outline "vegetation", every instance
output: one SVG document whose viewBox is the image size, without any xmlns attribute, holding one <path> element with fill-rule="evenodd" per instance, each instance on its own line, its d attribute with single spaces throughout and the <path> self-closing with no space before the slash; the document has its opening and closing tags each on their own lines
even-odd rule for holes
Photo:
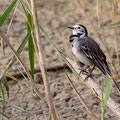
<svg viewBox="0 0 120 120">
<path fill-rule="evenodd" d="M 56 51 L 60 57 L 69 67 L 75 75 L 77 77 L 84 83 L 83 77 L 79 75 L 75 68 L 73 66 L 68 59 L 68 57 L 63 54 L 57 47 L 53 42 L 45 31 L 41 24 L 39 24 L 37 16 L 37 11 L 36 7 L 35 0 L 13 0 L 13 1 L 4 12 L 2 16 L 0 18 L 0 27 L 3 26 L 5 21 L 15 6 L 18 6 L 18 4 L 21 4 L 27 19 L 27 30 L 28 32 L 16 51 L 10 43 L 7 37 L 4 33 L 2 29 L 0 29 L 0 35 L 3 41 L 2 40 L 3 44 L 4 47 L 4 42 L 8 45 L 13 52 L 14 54 L 9 63 L 1 74 L 0 79 L 0 91 L 2 98 L 1 100 L 0 98 L 0 103 L 2 107 L 0 114 L 0 116 L 3 120 L 7 120 L 8 118 L 6 114 L 5 113 L 5 92 L 4 94 L 5 90 L 6 89 L 8 97 L 9 97 L 9 87 L 6 78 L 6 76 L 11 78 L 15 80 L 18 80 L 12 76 L 7 73 L 17 60 L 18 60 L 26 74 L 29 81 L 25 81 L 30 83 L 30 88 L 32 85 L 32 88 L 38 96 L 43 102 L 43 104 L 46 104 L 44 98 L 42 97 L 34 84 L 34 74 L 35 74 L 34 70 L 35 58 L 35 53 L 37 56 L 37 58 L 39 62 L 39 65 L 44 83 L 46 97 L 47 103 L 49 107 L 49 111 L 50 115 L 49 116 L 49 120 L 57 120 L 58 115 L 56 115 L 56 111 L 53 102 L 51 95 L 50 86 L 46 72 L 47 71 L 45 67 L 44 66 L 45 62 L 44 57 L 42 50 L 43 49 L 42 42 L 40 36 L 40 30 L 42 33 Z M 75 0 L 75 5 L 77 2 L 77 5 L 80 9 L 82 14 L 88 22 L 96 37 L 102 44 L 103 45 L 110 63 L 112 69 L 114 74 L 114 77 L 118 76 L 119 79 L 119 77 L 117 68 L 114 65 L 111 57 L 110 56 L 107 45 L 105 41 L 105 38 L 100 37 L 100 36 L 97 32 L 92 22 L 89 17 L 85 11 L 84 7 L 82 5 L 80 0 Z M 104 83 L 102 79 L 101 90 L 101 102 L 101 120 L 104 120 L 104 110 L 107 104 L 110 94 L 112 87 L 112 80 L 113 79 L 109 78 L 105 93 L 104 95 Z M 86 114 L 88 114 L 91 118 L 95 120 L 99 120 L 91 111 L 87 106 L 83 99 L 78 92 L 70 79 L 68 75 L 67 74 L 67 79 L 70 81 L 71 85 L 75 91 L 79 98 L 81 103 L 82 103 L 86 110 Z M 104 28 L 102 19 L 102 15 L 101 0 L 96 0 L 98 12 L 98 20 L 99 28 L 102 34 L 103 36 L 104 34 L 103 30 Z M 27 43 L 28 40 L 28 48 L 29 46 L 28 53 L 29 51 L 30 72 L 23 59 L 21 59 L 20 55 L 24 48 Z M 111 0 L 110 4 L 112 7 L 111 6 L 113 16 L 111 18 L 114 24 L 108 25 L 105 26 L 107 27 L 120 26 L 120 23 L 115 23 L 115 14 L 114 7 L 115 5 L 114 0 L 113 1 Z M 119 63 L 119 57 L 117 45 L 117 40 L 115 37 L 115 45 L 116 55 L 118 59 L 117 60 Z M 23 109 L 15 105 L 12 105 L 18 109 L 23 110 Z M 14 18 L 14 14 L 13 16 L 10 23 L 10 25 L 11 25 Z M 114 34 L 116 34 L 115 32 L 115 28 L 113 28 Z M 119 0 L 118 3 L 119 5 Z"/>
</svg>

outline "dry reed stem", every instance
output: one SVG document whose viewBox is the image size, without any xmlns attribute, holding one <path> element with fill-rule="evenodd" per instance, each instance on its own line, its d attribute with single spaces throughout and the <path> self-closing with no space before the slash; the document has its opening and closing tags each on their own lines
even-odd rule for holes
<svg viewBox="0 0 120 120">
<path fill-rule="evenodd" d="M 2 42 L 1 40 L 1 44 L 3 56 L 5 56 L 5 44 L 3 40 L 2 39 L 1 37 Z"/>
<path fill-rule="evenodd" d="M 102 11 L 102 7 L 101 2 L 103 1 L 99 0 L 96 0 L 97 5 L 97 9 L 98 21 L 98 25 L 99 31 L 100 29 L 102 43 L 106 44 L 104 45 L 107 46 L 107 44 L 105 38 L 103 24 Z M 107 49 L 108 49 L 108 48 L 107 47 Z"/>
<path fill-rule="evenodd" d="M 99 85 L 94 82 L 96 81 L 92 80 L 94 79 L 89 77 L 87 81 L 86 79 L 85 81 L 83 80 L 87 77 L 85 76 L 87 75 L 81 74 L 81 76 L 83 79 L 82 83 L 83 82 L 96 96 L 101 100 L 101 89 Z M 107 103 L 107 105 L 115 114 L 119 119 L 120 117 L 120 109 L 119 104 L 118 104 L 110 97 Z M 81 69 L 79 64 L 71 59 L 67 57 L 66 58 L 68 61 L 79 74 L 80 69 Z"/>
<path fill-rule="evenodd" d="M 112 27 L 114 37 L 114 41 L 116 53 L 117 59 L 118 64 L 120 64 L 119 58 L 118 45 L 117 32 L 116 27 Z M 111 16 L 112 24 L 116 23 L 116 17 L 115 4 L 115 0 L 110 0 L 110 4 L 111 8 L 110 12 Z"/>
<path fill-rule="evenodd" d="M 8 28 L 6 33 L 8 36 L 8 33 L 12 24 L 15 14 L 19 4 L 19 2 L 17 2 L 17 6 L 16 4 L 15 9 L 13 13 L 12 17 L 8 26 Z"/>
<path fill-rule="evenodd" d="M 29 86 L 32 90 L 36 91 L 35 92 L 41 100 L 42 102 L 42 106 L 46 106 L 46 101 L 44 99 L 39 93 L 35 85 L 31 76 L 28 68 L 24 61 L 18 56 L 15 50 L 10 43 L 2 30 L 0 28 L 0 37 L 2 37 L 2 38 L 7 44 L 10 48 L 16 57 L 16 58 L 19 62 L 21 65 L 27 76 L 30 81 L 28 81 Z M 1 73 L 0 77 L 1 79 L 3 75 L 4 76 L 5 73 Z"/>
<path fill-rule="evenodd" d="M 52 117 L 53 120 L 57 120 L 57 117 L 56 116 L 54 107 L 51 95 L 49 82 L 46 75 L 44 65 L 43 51 L 42 47 L 42 43 L 40 37 L 40 35 L 38 25 L 39 27 L 38 23 L 37 14 L 35 3 L 35 1 L 33 0 L 31 0 L 31 5 L 33 17 L 33 19 L 35 27 L 36 42 L 37 44 L 37 52 L 36 50 L 38 58 L 41 72 L 44 83 L 45 90 L 46 96 L 48 103 L 49 109 L 51 113 Z"/>
<path fill-rule="evenodd" d="M 105 47 L 106 47 L 106 48 L 108 52 L 108 46 L 105 39 L 104 30 L 103 24 L 102 11 L 101 1 L 102 2 L 101 0 L 96 0 L 97 6 L 98 22 L 98 26 L 100 30 L 102 42 L 103 42 Z M 116 75 L 113 74 L 114 77 L 116 78 L 118 76 L 118 72 L 115 66 L 114 66 L 116 73 L 115 71 Z M 111 59 L 112 64 L 114 65 L 113 61 Z M 118 50 L 119 49 L 115 50 L 118 51 Z M 117 56 L 119 55 L 115 55 Z M 116 37 L 116 36 L 115 35 L 115 37 Z M 116 41 L 116 40 L 115 39 L 115 41 Z M 115 46 L 115 48 L 116 48 L 116 47 Z M 117 52 L 116 51 L 116 53 L 117 53 Z M 117 57 L 117 58 L 118 58 L 119 57 Z M 118 59 L 118 61 L 119 61 L 119 60 Z"/>
<path fill-rule="evenodd" d="M 89 115 L 89 117 L 95 120 L 99 120 L 92 112 L 88 107 L 79 93 L 71 80 L 67 74 L 66 75 L 71 86 L 77 95 L 80 101 L 85 108 L 87 112 L 86 111 L 87 115 Z M 83 111 L 84 113 L 84 110 Z"/>
<path fill-rule="evenodd" d="M 119 8 L 120 11 L 120 0 L 116 0 L 115 2 L 116 2 Z"/>
<path fill-rule="evenodd" d="M 101 44 L 102 42 L 98 33 L 95 27 L 90 19 L 88 15 L 84 9 L 83 5 L 81 4 L 80 0 L 76 0 L 74 1 L 78 1 L 74 3 L 78 6 L 79 6 L 80 10 L 81 10 L 81 14 L 87 19 L 88 23 L 92 29 L 97 39 L 97 41 L 98 39 Z"/>
</svg>

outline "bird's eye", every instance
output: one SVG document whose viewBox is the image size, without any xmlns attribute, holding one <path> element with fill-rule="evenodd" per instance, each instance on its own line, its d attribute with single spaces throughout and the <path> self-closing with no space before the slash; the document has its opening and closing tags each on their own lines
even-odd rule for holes
<svg viewBox="0 0 120 120">
<path fill-rule="evenodd" d="M 80 29 L 80 27 L 77 28 Z"/>
</svg>

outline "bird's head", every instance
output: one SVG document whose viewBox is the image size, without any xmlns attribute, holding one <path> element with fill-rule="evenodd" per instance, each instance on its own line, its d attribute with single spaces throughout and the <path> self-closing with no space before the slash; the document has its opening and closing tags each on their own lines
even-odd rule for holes
<svg viewBox="0 0 120 120">
<path fill-rule="evenodd" d="M 72 29 L 73 33 L 73 35 L 80 35 L 81 37 L 89 35 L 88 34 L 86 27 L 80 24 L 78 24 L 71 27 L 67 27 L 70 29 Z"/>
</svg>

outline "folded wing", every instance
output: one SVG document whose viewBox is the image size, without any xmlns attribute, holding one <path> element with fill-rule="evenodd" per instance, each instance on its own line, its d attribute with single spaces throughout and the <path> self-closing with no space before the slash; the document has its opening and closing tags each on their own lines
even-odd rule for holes
<svg viewBox="0 0 120 120">
<path fill-rule="evenodd" d="M 104 54 L 97 43 L 90 38 L 88 36 L 87 40 L 85 39 L 82 44 L 81 47 L 82 52 L 86 55 L 86 57 L 92 61 L 96 67 L 98 67 L 105 75 L 108 74 L 111 76 L 111 73 L 107 64 L 105 55 Z"/>
</svg>

